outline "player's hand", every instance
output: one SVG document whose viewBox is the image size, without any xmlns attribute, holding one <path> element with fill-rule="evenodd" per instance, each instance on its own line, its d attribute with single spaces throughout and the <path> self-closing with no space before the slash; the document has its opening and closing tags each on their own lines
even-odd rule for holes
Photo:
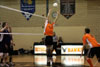
<svg viewBox="0 0 100 67">
<path fill-rule="evenodd" d="M 9 27 L 5 26 L 4 29 L 7 29 Z"/>
<path fill-rule="evenodd" d="M 57 11 L 57 15 L 58 14 L 61 12 Z"/>
<path fill-rule="evenodd" d="M 13 43 L 13 46 L 15 46 L 15 43 Z"/>
<path fill-rule="evenodd" d="M 11 42 L 11 45 L 14 46 L 15 46 L 15 44 L 12 40 Z"/>
<path fill-rule="evenodd" d="M 12 43 L 12 46 L 15 46 L 15 43 Z"/>
<path fill-rule="evenodd" d="M 8 50 L 8 46 L 6 45 L 5 46 Z"/>
<path fill-rule="evenodd" d="M 49 11 L 53 10 L 51 9 L 50 7 Z"/>
</svg>

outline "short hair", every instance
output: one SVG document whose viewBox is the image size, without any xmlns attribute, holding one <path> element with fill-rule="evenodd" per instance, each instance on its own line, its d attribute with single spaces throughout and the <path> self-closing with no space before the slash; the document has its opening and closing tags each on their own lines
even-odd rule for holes
<svg viewBox="0 0 100 67">
<path fill-rule="evenodd" d="M 3 29 L 4 28 L 7 22 L 3 22 L 2 25 Z"/>
<path fill-rule="evenodd" d="M 85 33 L 90 33 L 90 29 L 89 28 L 85 28 Z"/>
</svg>

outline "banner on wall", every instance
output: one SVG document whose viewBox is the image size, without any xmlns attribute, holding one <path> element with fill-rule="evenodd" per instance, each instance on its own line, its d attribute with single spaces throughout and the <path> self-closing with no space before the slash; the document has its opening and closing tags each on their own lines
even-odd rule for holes
<svg viewBox="0 0 100 67">
<path fill-rule="evenodd" d="M 84 46 L 80 45 L 62 45 L 61 48 L 61 54 L 81 54 L 82 50 L 82 47 Z"/>
<path fill-rule="evenodd" d="M 21 1 L 20 5 L 21 3 L 21 11 L 24 11 L 24 13 L 22 13 L 28 21 L 32 16 L 32 15 L 35 11 L 35 0 L 19 0 Z"/>
<path fill-rule="evenodd" d="M 60 12 L 64 17 L 68 19 L 75 14 L 75 0 L 60 0 Z"/>
<path fill-rule="evenodd" d="M 34 48 L 34 53 L 37 54 L 46 54 L 46 49 L 47 49 L 45 45 L 35 45 Z M 55 50 L 54 49 L 53 54 L 56 54 Z"/>
</svg>

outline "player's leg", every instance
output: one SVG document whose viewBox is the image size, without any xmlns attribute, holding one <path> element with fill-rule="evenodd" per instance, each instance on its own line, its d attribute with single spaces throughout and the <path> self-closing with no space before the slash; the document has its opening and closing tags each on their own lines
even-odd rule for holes
<svg viewBox="0 0 100 67">
<path fill-rule="evenodd" d="M 5 54 L 4 56 L 5 52 L 5 45 L 4 44 L 6 43 L 2 42 L 0 48 L 1 46 L 1 50 L 3 54 L 2 54 L 0 62 L 0 66 L 4 66 L 4 61 L 3 63 L 4 59 Z"/>
<path fill-rule="evenodd" d="M 45 39 L 46 50 L 47 58 L 47 64 L 49 67 L 50 64 L 49 59 L 49 55 L 50 51 L 49 53 L 50 49 L 49 51 L 49 44 L 48 46 L 49 40 L 48 36 L 46 36 Z"/>
<path fill-rule="evenodd" d="M 90 58 L 86 58 L 87 62 L 89 63 L 90 67 L 94 67 L 93 66 L 92 62 Z"/>
<path fill-rule="evenodd" d="M 91 67 L 93 67 L 93 64 L 91 58 L 95 57 L 94 56 L 94 48 L 90 48 L 87 54 L 87 55 L 86 59 L 88 63 L 90 66 Z"/>
<path fill-rule="evenodd" d="M 96 54 L 96 56 L 99 63 L 100 61 L 100 47 L 97 47 L 96 52 L 95 50 Z"/>
<path fill-rule="evenodd" d="M 14 66 L 16 64 L 13 63 L 13 59 L 12 54 L 13 56 L 13 46 L 10 46 L 9 49 L 9 64 L 10 66 Z"/>
<path fill-rule="evenodd" d="M 2 54 L 0 62 L 0 65 L 1 67 L 5 65 L 3 63 L 4 55 L 5 54 Z"/>
<path fill-rule="evenodd" d="M 52 46 L 53 48 L 52 44 L 53 40 L 51 36 L 46 36 L 45 43 L 47 47 L 47 51 L 46 49 L 47 55 L 47 64 L 49 67 L 50 64 L 50 62 L 52 59 L 51 60 L 52 56 Z"/>
<path fill-rule="evenodd" d="M 8 67 L 9 66 L 8 63 L 8 55 L 9 57 L 8 50 L 8 46 L 5 42 L 4 47 L 4 65 Z"/>
<path fill-rule="evenodd" d="M 52 55 L 51 51 L 52 47 L 51 45 L 47 45 L 47 65 L 50 66 L 50 62 L 51 62 Z"/>
<path fill-rule="evenodd" d="M 97 65 L 99 61 L 100 64 L 100 47 L 96 47 L 95 52 L 96 56 L 98 61 L 97 60 L 94 64 L 94 66 L 98 66 Z"/>
</svg>

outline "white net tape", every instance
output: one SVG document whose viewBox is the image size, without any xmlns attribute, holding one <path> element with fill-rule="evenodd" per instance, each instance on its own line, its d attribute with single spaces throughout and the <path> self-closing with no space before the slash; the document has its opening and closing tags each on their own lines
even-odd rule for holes
<svg viewBox="0 0 100 67">
<path fill-rule="evenodd" d="M 8 7 L 6 6 L 0 5 L 0 8 L 8 9 L 9 10 L 18 12 L 22 13 L 26 13 L 30 15 L 30 14 L 34 16 L 40 17 L 41 18 L 45 18 L 43 19 L 47 18 L 40 15 L 34 14 L 27 12 L 23 11 L 13 8 Z"/>
<path fill-rule="evenodd" d="M 1 34 L 7 34 L 18 35 L 43 35 L 43 33 L 0 33 Z"/>
</svg>

